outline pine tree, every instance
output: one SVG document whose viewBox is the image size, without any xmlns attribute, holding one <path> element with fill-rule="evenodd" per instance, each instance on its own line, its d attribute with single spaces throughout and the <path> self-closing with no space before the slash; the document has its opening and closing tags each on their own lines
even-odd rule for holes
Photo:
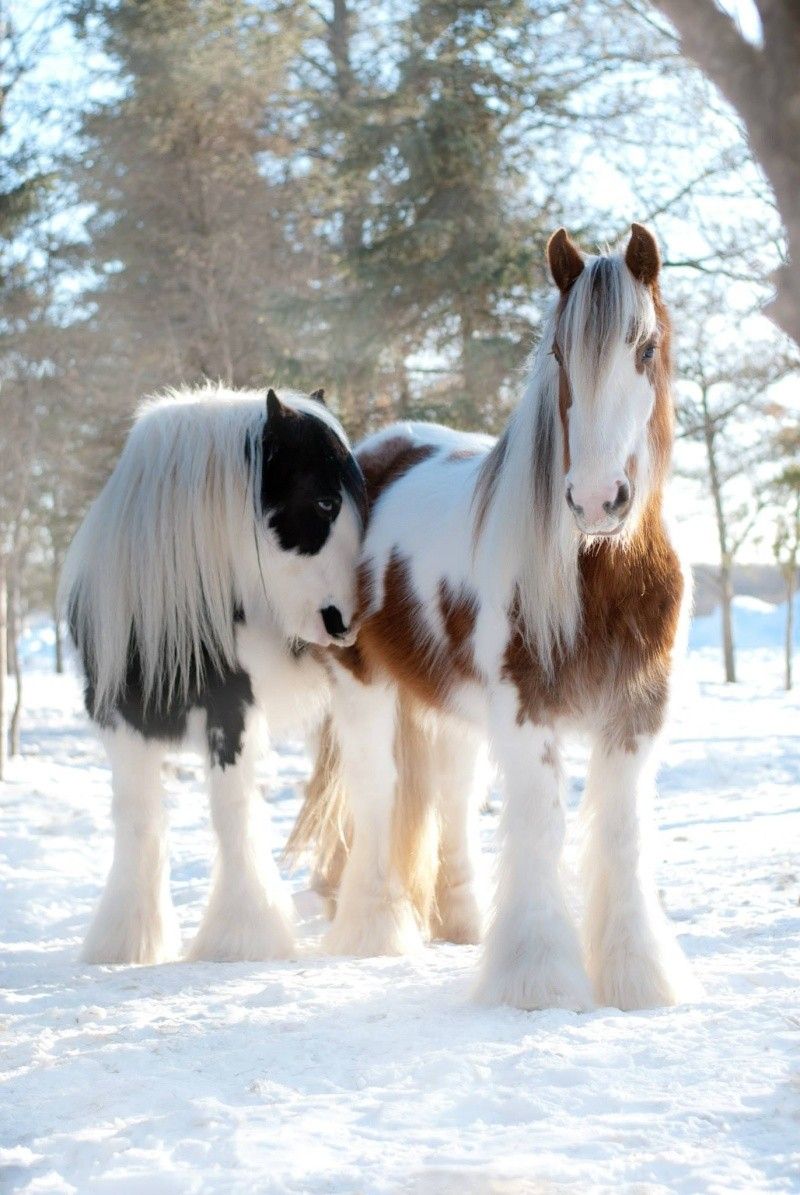
<svg viewBox="0 0 800 1195">
<path fill-rule="evenodd" d="M 97 364 L 95 388 L 115 388 L 124 375 L 122 406 L 154 388 L 211 378 L 242 386 L 270 377 L 279 349 L 268 316 L 273 294 L 291 288 L 296 266 L 285 233 L 288 199 L 283 180 L 268 158 L 281 137 L 272 119 L 286 72 L 292 40 L 281 3 L 256 5 L 245 0 L 96 0 L 78 13 L 88 36 L 95 36 L 114 65 L 120 91 L 85 114 L 82 128 L 83 154 L 72 170 L 81 200 L 91 205 L 86 262 L 97 282 L 86 297 L 96 311 L 87 328 L 87 350 Z"/>
<path fill-rule="evenodd" d="M 417 406 L 423 414 L 474 427 L 496 426 L 499 400 L 529 347 L 531 326 L 537 315 L 536 298 L 544 284 L 544 242 L 552 226 L 552 215 L 535 207 L 526 176 L 531 164 L 525 148 L 521 117 L 532 108 L 544 119 L 561 98 L 536 83 L 536 20 L 529 5 L 513 0 L 489 0 L 485 3 L 438 0 L 416 4 L 402 28 L 402 51 L 395 94 L 378 134 L 382 187 L 370 216 L 371 236 L 355 267 L 366 304 L 402 339 L 405 351 L 417 354 L 418 362 L 444 363 L 438 381 L 421 393 Z"/>
</svg>

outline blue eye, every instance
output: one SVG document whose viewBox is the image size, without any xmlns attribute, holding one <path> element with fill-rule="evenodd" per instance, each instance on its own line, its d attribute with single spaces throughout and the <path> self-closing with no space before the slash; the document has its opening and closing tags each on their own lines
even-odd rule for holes
<svg viewBox="0 0 800 1195">
<path fill-rule="evenodd" d="M 649 344 L 644 347 L 643 354 L 643 360 L 649 361 L 653 359 L 655 355 L 656 347 L 654 344 Z"/>
</svg>

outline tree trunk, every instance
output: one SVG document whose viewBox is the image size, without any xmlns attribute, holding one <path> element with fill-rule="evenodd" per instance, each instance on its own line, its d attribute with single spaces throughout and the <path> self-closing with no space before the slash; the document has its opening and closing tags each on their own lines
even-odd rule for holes
<svg viewBox="0 0 800 1195">
<path fill-rule="evenodd" d="M 9 674 L 13 674 L 15 681 L 15 701 L 11 716 L 9 731 L 9 755 L 20 755 L 20 740 L 23 690 L 21 662 L 19 648 L 19 637 L 22 627 L 19 565 L 18 560 L 15 565 L 8 603 L 8 630 L 7 637 L 9 662 Z"/>
<path fill-rule="evenodd" d="M 23 691 L 22 672 L 19 651 L 14 651 L 14 674 L 16 691 L 15 696 L 15 702 L 11 717 L 9 732 L 9 754 L 13 756 L 21 754 L 21 726 L 23 702 Z"/>
<path fill-rule="evenodd" d="M 776 205 L 786 230 L 789 261 L 772 276 L 777 292 L 764 313 L 800 345 L 800 143 L 800 6 L 796 0 L 756 0 L 763 36 L 763 47 L 752 46 L 740 35 L 734 21 L 714 0 L 653 0 L 679 31 L 682 51 L 703 70 L 741 117 L 754 153 L 775 193 Z"/>
<path fill-rule="evenodd" d="M 785 623 L 785 689 L 788 691 L 792 689 L 793 681 L 793 646 L 794 624 L 794 599 L 796 588 L 796 562 L 791 562 L 785 573 L 786 581 L 787 605 Z"/>
<path fill-rule="evenodd" d="M 733 629 L 732 604 L 734 595 L 733 588 L 733 557 L 728 546 L 728 529 L 716 453 L 714 425 L 708 405 L 707 388 L 701 387 L 701 400 L 704 419 L 704 432 L 709 474 L 709 481 L 716 520 L 720 553 L 721 607 L 723 635 L 723 657 L 726 683 L 736 683 L 735 662 L 735 646 Z"/>
<path fill-rule="evenodd" d="M 18 621 L 19 614 L 16 578 L 16 567 L 11 575 L 15 578 L 8 586 L 7 622 L 6 633 L 6 664 L 7 676 L 16 675 L 17 665 L 17 644 L 19 632 Z"/>
<path fill-rule="evenodd" d="M 5 721 L 5 706 L 7 675 L 6 649 L 7 645 L 7 586 L 5 561 L 0 559 L 0 782 L 5 778 L 6 748 Z"/>
<path fill-rule="evenodd" d="M 736 683 L 735 654 L 733 623 L 733 602 L 734 592 L 732 572 L 732 562 L 729 558 L 723 561 L 720 571 L 721 587 L 721 601 L 724 667 L 726 683 Z"/>
</svg>

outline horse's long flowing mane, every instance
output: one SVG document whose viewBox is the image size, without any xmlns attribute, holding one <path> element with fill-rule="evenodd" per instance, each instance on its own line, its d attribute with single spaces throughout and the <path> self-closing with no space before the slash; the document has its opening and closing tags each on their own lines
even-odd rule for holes
<svg viewBox="0 0 800 1195">
<path fill-rule="evenodd" d="M 100 717 L 109 712 L 124 686 L 133 651 L 138 655 L 144 699 L 186 697 L 190 687 L 202 682 L 204 670 L 235 665 L 234 603 L 241 599 L 240 578 L 256 566 L 258 491 L 266 414 L 265 395 L 260 392 L 233 392 L 211 385 L 201 389 L 168 393 L 143 404 L 113 472 L 87 514 L 67 554 L 60 586 L 60 600 L 94 691 L 94 713 Z M 333 416 L 301 395 L 283 395 L 288 405 L 326 420 L 345 438 Z"/>
<path fill-rule="evenodd" d="M 620 346 L 645 340 L 655 329 L 656 315 L 651 291 L 635 281 L 620 253 L 586 258 L 585 267 L 567 294 L 555 301 L 545 322 L 540 342 L 528 361 L 523 399 L 483 466 L 475 497 L 477 550 L 487 543 L 493 555 L 500 554 L 504 574 L 516 577 L 515 605 L 520 629 L 546 673 L 552 676 L 560 653 L 572 649 L 580 626 L 581 598 L 578 568 L 579 535 L 564 497 L 564 439 L 559 409 L 559 370 L 552 351 L 556 336 L 573 386 L 587 394 L 596 393 Z"/>
</svg>

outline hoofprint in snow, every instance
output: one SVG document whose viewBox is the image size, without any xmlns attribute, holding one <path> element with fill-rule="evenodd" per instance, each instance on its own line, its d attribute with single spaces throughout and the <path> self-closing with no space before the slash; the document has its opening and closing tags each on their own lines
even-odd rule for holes
<svg viewBox="0 0 800 1195">
<path fill-rule="evenodd" d="M 303 872 L 294 878 L 304 953 L 293 962 L 266 964 L 172 964 L 149 968 L 88 966 L 77 961 L 80 943 L 105 878 L 110 856 L 109 776 L 103 753 L 83 714 L 76 680 L 33 672 L 27 678 L 25 758 L 13 761 L 2 795 L 0 1063 L 0 1190 L 50 1193 L 299 1192 L 525 1193 L 616 1191 L 705 1193 L 800 1191 L 800 858 L 800 698 L 779 693 L 780 657 L 776 651 L 742 653 L 742 686 L 717 685 L 718 656 L 695 651 L 676 702 L 657 806 L 663 899 L 707 994 L 693 1005 L 653 1012 L 531 1013 L 477 1008 L 468 999 L 477 961 L 476 948 L 436 945 L 414 959 L 352 960 L 320 956 L 316 948 L 323 926 Z M 209 880 L 210 839 L 200 763 L 186 756 L 168 768 L 174 896 L 186 939 L 197 927 Z M 259 773 L 280 843 L 288 836 L 308 763 L 301 744 L 268 754 Z M 578 751 L 569 756 L 570 806 L 579 803 L 584 760 Z M 486 853 L 492 852 L 497 800 L 482 818 Z"/>
</svg>

